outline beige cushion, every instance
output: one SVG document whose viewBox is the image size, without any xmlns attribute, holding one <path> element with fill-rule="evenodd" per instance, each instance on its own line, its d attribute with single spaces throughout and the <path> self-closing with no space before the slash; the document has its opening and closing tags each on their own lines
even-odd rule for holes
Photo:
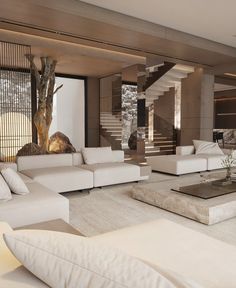
<svg viewBox="0 0 236 288">
<path fill-rule="evenodd" d="M 221 169 L 223 168 L 222 163 L 223 160 L 226 159 L 227 155 L 211 154 L 200 154 L 196 157 L 205 158 L 207 161 L 207 170 Z"/>
<path fill-rule="evenodd" d="M 0 177 L 0 201 L 7 201 L 11 199 L 12 199 L 12 195 L 10 189 L 2 176 L 1 174 Z"/>
<path fill-rule="evenodd" d="M 85 189 L 93 187 L 93 174 L 89 171 L 72 166 L 67 166 L 63 167 L 57 167 L 43 168 L 27 170 L 20 171 L 24 174 L 33 179 L 39 183 L 47 187 L 51 190 L 58 193 L 65 192 L 74 191 L 82 189 Z"/>
<path fill-rule="evenodd" d="M 19 261 L 15 258 L 7 247 L 3 239 L 3 233 L 7 233 L 12 231 L 11 227 L 6 223 L 0 221 L 0 287 L 3 288 L 44 288 L 49 287 L 37 278 L 25 268 L 21 265 Z"/>
<path fill-rule="evenodd" d="M 113 162 L 114 160 L 112 152 L 111 147 L 99 147 L 97 148 L 83 148 L 82 151 L 83 156 L 85 164 L 93 164 L 102 163 Z"/>
<path fill-rule="evenodd" d="M 88 165 L 84 165 L 80 166 L 82 167 L 89 170 L 93 172 L 94 182 L 94 187 L 99 187 L 103 186 L 116 184 L 130 182 L 135 181 L 139 181 L 140 179 L 140 168 L 138 165 L 134 165 L 126 163 L 99 163 L 101 164 Z"/>
<path fill-rule="evenodd" d="M 103 244 L 112 246 L 141 259 L 157 266 L 177 273 L 195 281 L 204 287 L 211 288 L 236 288 L 236 282 L 235 272 L 236 262 L 236 247 L 210 237 L 206 235 L 170 221 L 163 219 L 157 220 L 103 234 L 101 234 L 92 238 Z"/>
<path fill-rule="evenodd" d="M 12 200 L 5 202 L 0 202 L 0 221 L 4 221 L 10 224 L 13 228 L 51 220 L 60 218 L 67 222 L 69 221 L 69 202 L 67 198 L 56 193 L 39 184 L 39 183 L 34 182 L 32 183 L 27 183 L 26 185 L 31 192 L 23 196 L 15 194 L 12 194 Z"/>
<path fill-rule="evenodd" d="M 213 154 L 224 155 L 223 151 L 220 148 L 218 144 L 218 143 L 211 142 L 199 140 L 193 140 L 193 143 L 195 148 L 196 154 Z"/>
<path fill-rule="evenodd" d="M 22 179 L 17 173 L 17 172 L 10 168 L 5 168 L 1 170 L 1 173 L 8 185 L 11 191 L 16 194 L 23 195 L 30 193 L 27 187 Z"/>
<path fill-rule="evenodd" d="M 78 152 L 74 153 L 72 153 L 73 166 L 79 166 L 83 164 L 84 164 L 82 153 Z"/>
<path fill-rule="evenodd" d="M 194 146 L 193 145 L 189 145 L 187 146 L 177 146 L 176 149 L 176 155 L 190 155 L 194 154 L 195 150 Z"/>
<path fill-rule="evenodd" d="M 124 162 L 124 151 L 120 150 L 112 150 L 113 160 L 115 162 Z"/>
<path fill-rule="evenodd" d="M 65 287 L 76 288 L 80 287 L 87 288 L 103 288 L 107 287 L 112 288 L 178 288 L 158 272 L 143 262 L 131 256 L 120 251 L 95 242 L 94 240 L 70 234 L 58 232 L 33 230 L 21 230 L 19 231 L 11 232 L 4 234 L 4 238 L 7 245 L 12 252 L 16 257 L 26 268 L 51 287 L 56 288 L 61 288 Z"/>
<path fill-rule="evenodd" d="M 23 156 L 17 157 L 17 165 L 18 171 L 32 169 L 44 168 L 49 167 L 71 166 L 72 166 L 72 156 L 71 152 L 66 154 L 55 154 L 43 155 Z"/>
<path fill-rule="evenodd" d="M 207 170 L 207 160 L 203 157 L 198 157 L 195 155 L 164 155 L 162 156 L 152 156 L 147 158 L 147 164 L 151 166 L 152 170 L 177 175 L 203 171 Z"/>
</svg>

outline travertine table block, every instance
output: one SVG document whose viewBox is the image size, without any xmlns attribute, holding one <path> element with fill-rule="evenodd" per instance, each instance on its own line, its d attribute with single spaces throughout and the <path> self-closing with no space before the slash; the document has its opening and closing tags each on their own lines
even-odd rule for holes
<svg viewBox="0 0 236 288">
<path fill-rule="evenodd" d="M 170 181 L 165 181 L 157 183 L 153 183 L 141 185 L 134 185 L 132 190 L 132 194 L 133 198 L 141 201 L 175 213 L 197 221 L 205 224 L 210 225 L 217 223 L 236 216 L 236 193 L 233 193 L 213 198 L 207 200 L 172 191 L 171 189 L 180 186 L 184 186 L 199 183 L 200 179 L 199 175 L 190 179 L 186 177 L 185 179 L 180 178 L 176 180 Z"/>
</svg>

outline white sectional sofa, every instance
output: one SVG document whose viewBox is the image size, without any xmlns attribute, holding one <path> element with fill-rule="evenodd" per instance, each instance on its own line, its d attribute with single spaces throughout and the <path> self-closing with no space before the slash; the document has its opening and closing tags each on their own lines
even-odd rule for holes
<svg viewBox="0 0 236 288">
<path fill-rule="evenodd" d="M 19 172 L 23 174 L 53 191 L 59 193 L 93 188 L 94 187 L 98 187 L 143 180 L 148 179 L 148 176 L 141 177 L 140 172 L 140 167 L 137 165 L 129 164 L 124 162 L 124 151 L 116 150 L 112 152 L 112 159 L 108 162 L 101 163 L 85 164 L 83 157 L 81 152 L 66 154 L 37 155 L 35 156 L 22 156 L 17 158 L 17 168 Z M 100 153 L 99 148 L 93 148 L 99 150 L 95 153 Z"/>
<path fill-rule="evenodd" d="M 222 169 L 222 160 L 227 157 L 227 153 L 231 152 L 228 150 L 221 150 L 226 154 L 204 154 L 206 153 L 199 154 L 195 154 L 195 149 L 193 145 L 187 146 L 180 146 L 176 147 L 176 155 L 172 155 L 152 156 L 147 159 L 147 163 L 151 166 L 153 171 L 156 171 L 176 175 L 180 175 L 197 172 L 207 171 L 219 169 Z"/>
<path fill-rule="evenodd" d="M 26 184 L 30 192 L 25 195 L 17 195 L 12 193 L 13 199 L 6 202 L 0 201 L 0 221 L 7 221 L 13 228 L 60 218 L 67 222 L 69 221 L 69 200 L 58 193 L 75 191 L 92 188 L 147 179 L 148 176 L 140 177 L 140 166 L 124 163 L 124 151 L 112 151 L 112 162 L 107 163 L 85 164 L 81 153 L 41 155 L 33 156 L 23 156 L 17 158 L 17 165 L 13 163 L 8 164 L 6 163 L 0 165 L 0 169 L 8 167 L 18 171 L 18 173 Z"/>
<path fill-rule="evenodd" d="M 25 195 L 20 195 L 12 194 L 13 198 L 9 201 L 0 203 L 0 221 L 4 221 L 10 224 L 14 228 L 55 219 L 62 219 L 66 222 L 69 222 L 69 200 L 61 195 L 52 191 L 38 183 L 34 181 L 26 182 L 26 185 L 30 192 Z"/>
<path fill-rule="evenodd" d="M 66 222 L 69 222 L 69 200 L 61 195 L 56 193 L 37 182 L 22 173 L 18 172 L 23 181 L 26 185 L 30 192 L 25 195 L 19 195 L 12 193 L 12 199 L 6 202 L 4 201 L 0 201 L 0 221 L 5 221 L 14 228 L 55 219 L 62 219 Z M 0 169 L 4 168 L 9 167 L 17 172 L 17 167 L 15 163 L 1 163 Z"/>
</svg>

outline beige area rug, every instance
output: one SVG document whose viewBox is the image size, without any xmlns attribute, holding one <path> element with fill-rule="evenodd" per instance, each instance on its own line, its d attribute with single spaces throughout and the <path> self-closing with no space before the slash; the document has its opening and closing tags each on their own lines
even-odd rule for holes
<svg viewBox="0 0 236 288">
<path fill-rule="evenodd" d="M 205 225 L 175 214 L 141 202 L 131 198 L 132 185 L 146 185 L 143 181 L 138 184 L 125 184 L 105 187 L 101 189 L 97 188 L 92 190 L 90 194 L 86 192 L 73 192 L 63 194 L 70 200 L 70 223 L 82 233 L 87 236 L 92 236 L 121 228 L 146 222 L 161 218 L 165 218 L 175 222 L 231 244 L 236 245 L 236 218 L 232 219 L 210 226 Z M 148 183 L 152 183 L 156 182 L 158 187 L 158 182 L 169 181 L 184 178 L 185 182 L 188 177 L 192 179 L 198 177 L 200 180 L 200 174 L 195 174 L 178 177 L 166 175 L 158 173 L 152 173 L 150 180 L 145 182 Z"/>
</svg>

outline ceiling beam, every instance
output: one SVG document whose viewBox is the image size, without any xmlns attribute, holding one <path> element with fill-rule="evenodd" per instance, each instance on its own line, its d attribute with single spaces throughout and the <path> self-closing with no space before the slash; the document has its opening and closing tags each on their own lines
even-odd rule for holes
<svg viewBox="0 0 236 288">
<path fill-rule="evenodd" d="M 236 61 L 232 62 L 234 63 L 229 63 L 218 65 L 215 66 L 211 68 L 206 70 L 207 71 L 212 74 L 217 75 L 221 75 L 225 73 L 235 73 L 236 75 Z"/>
<path fill-rule="evenodd" d="M 1 25 L 7 24 L 11 25 L 11 29 L 21 29 L 25 32 L 31 30 L 30 33 L 41 33 L 50 34 L 50 38 L 65 37 L 70 41 L 89 41 L 91 45 L 100 46 L 104 45 L 110 49 L 124 49 L 137 55 L 144 56 L 162 57 L 170 62 L 181 63 L 189 63 L 193 65 L 201 65 L 206 67 L 213 66 L 236 60 L 236 49 L 231 47 L 165 27 L 132 17 L 84 3 L 80 1 L 68 0 L 52 0 L 48 1 L 40 0 L 29 0 L 25 1 L 13 0 L 8 1 L 1 1 L 1 7 L 0 11 Z"/>
</svg>

